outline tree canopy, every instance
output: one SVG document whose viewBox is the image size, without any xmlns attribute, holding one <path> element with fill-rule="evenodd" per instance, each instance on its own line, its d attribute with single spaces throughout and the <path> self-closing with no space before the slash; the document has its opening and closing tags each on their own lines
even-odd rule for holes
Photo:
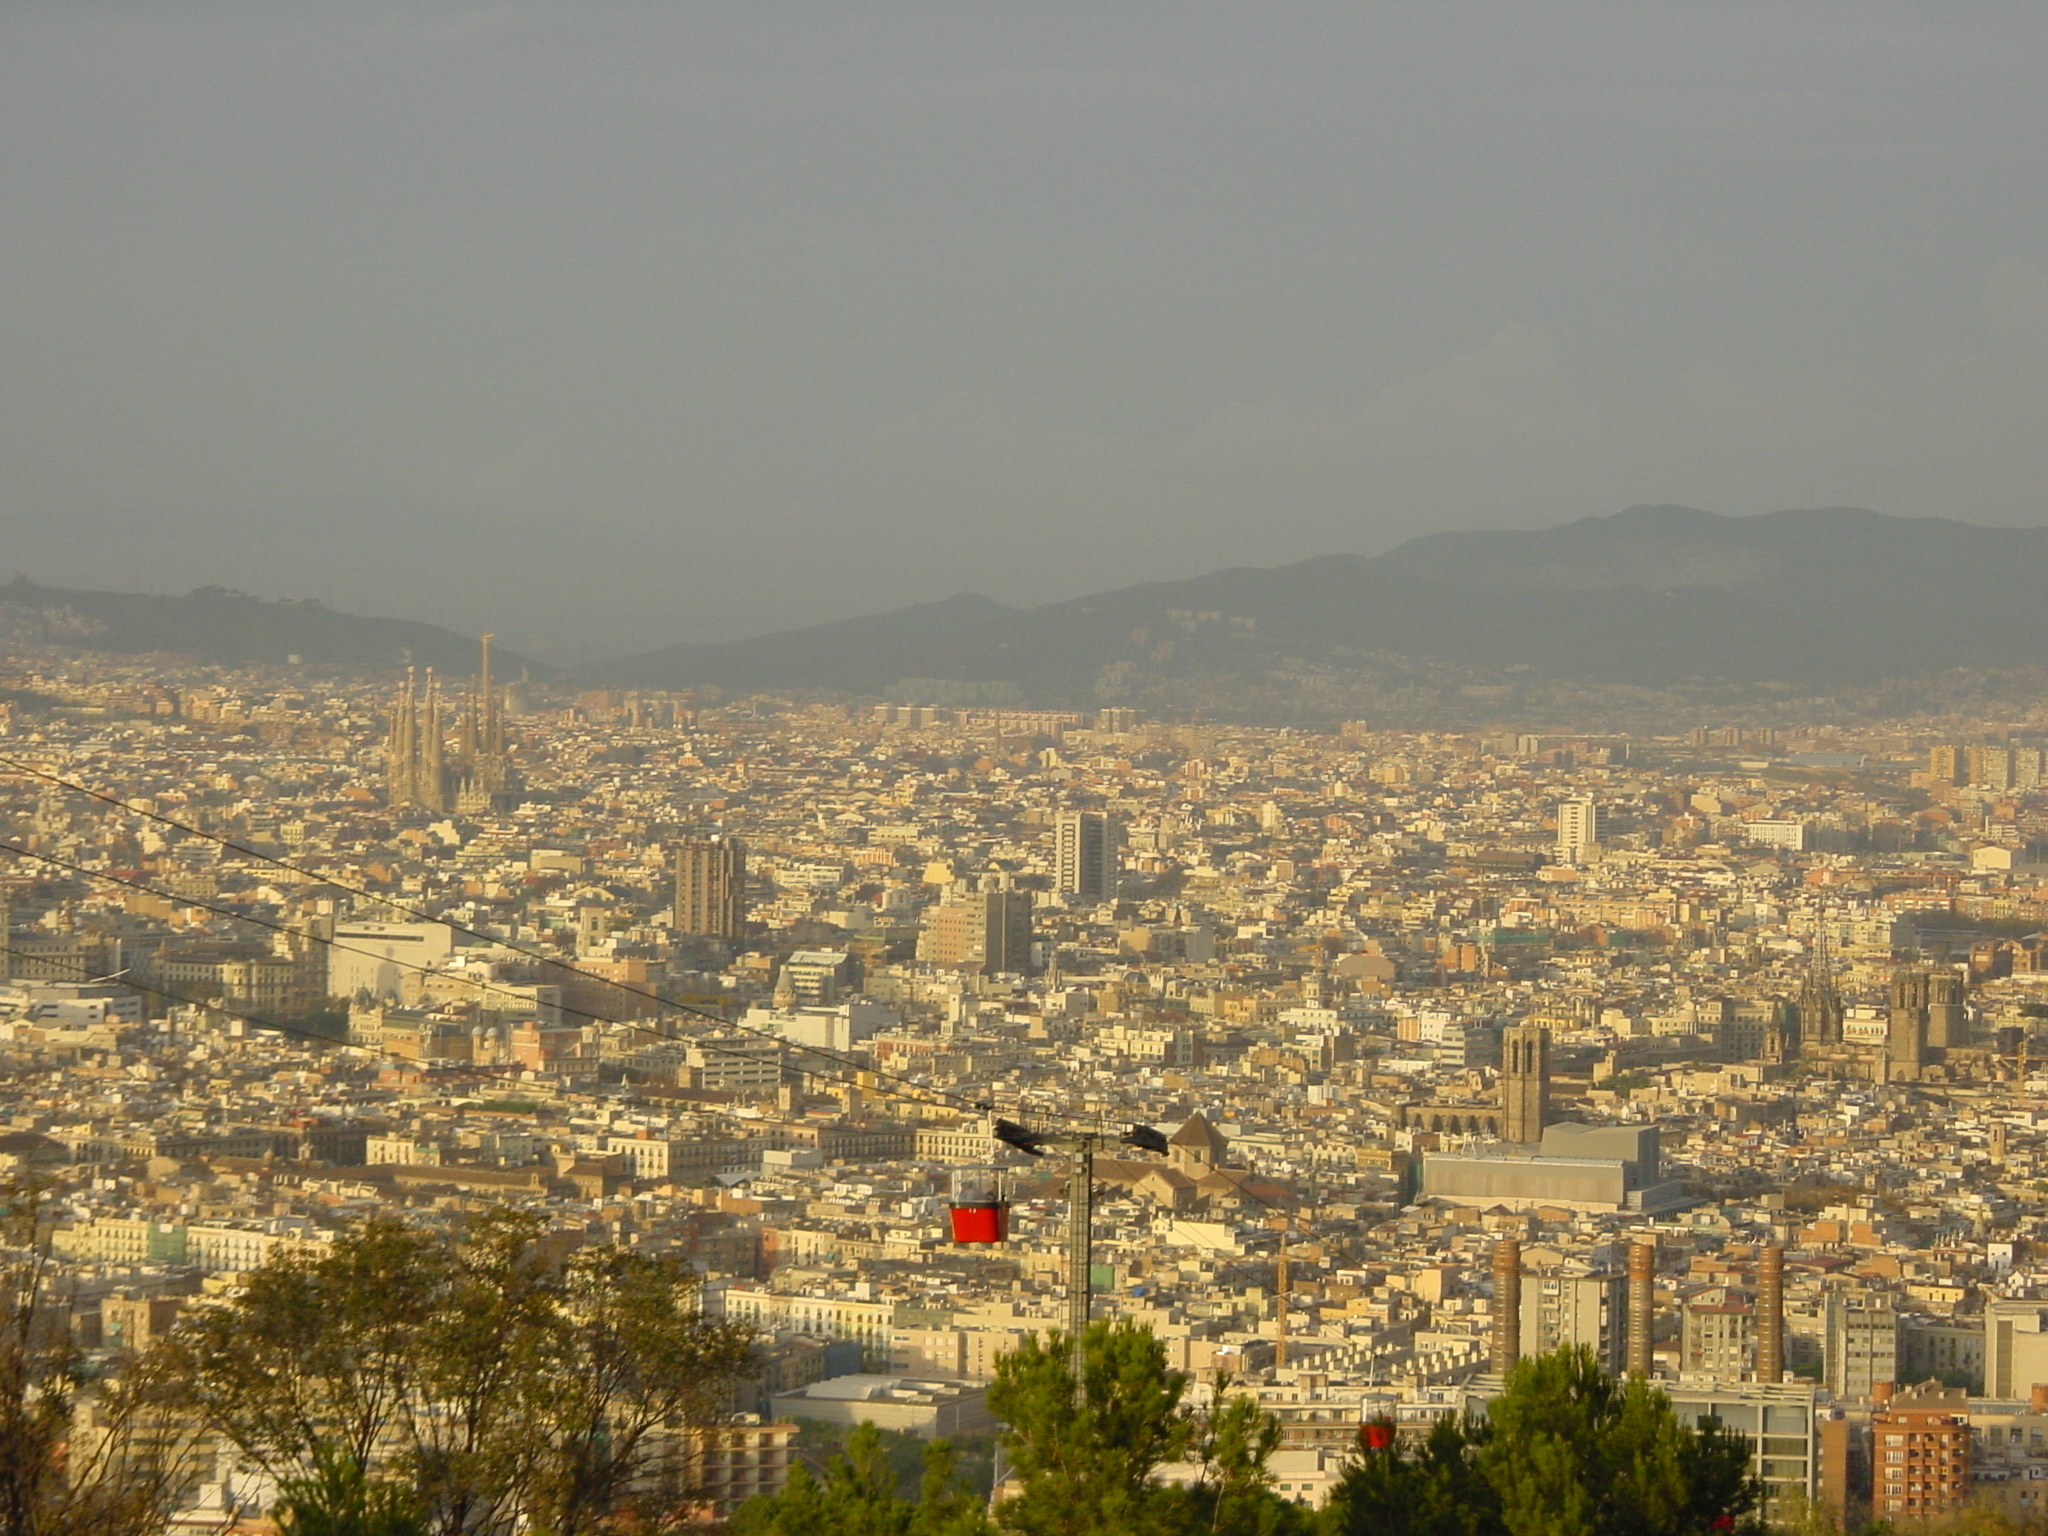
<svg viewBox="0 0 2048 1536">
<path fill-rule="evenodd" d="M 631 1512 L 650 1530 L 688 1509 L 687 1437 L 723 1420 L 728 1391 L 751 1357 L 746 1332 L 700 1315 L 695 1275 L 676 1259 L 609 1248 L 571 1250 L 547 1237 L 537 1217 L 503 1210 L 478 1217 L 459 1241 L 386 1220 L 371 1221 L 336 1240 L 328 1253 L 267 1263 L 227 1304 L 201 1311 L 177 1336 L 178 1366 L 194 1413 L 281 1479 L 301 1528 L 312 1533 L 334 1500 L 382 1499 L 385 1480 L 404 1486 L 408 1497 L 379 1515 L 401 1531 L 415 1506 L 427 1532 L 455 1536 L 514 1527 L 581 1536 Z"/>
<path fill-rule="evenodd" d="M 951 1445 L 939 1438 L 925 1446 L 919 1493 L 915 1500 L 902 1498 L 882 1434 L 871 1422 L 855 1426 L 843 1453 L 831 1458 L 821 1483 L 801 1460 L 794 1465 L 787 1485 L 779 1494 L 755 1498 L 742 1507 L 734 1522 L 735 1536 L 986 1536 L 990 1526 L 979 1497 L 961 1480 Z"/>
<path fill-rule="evenodd" d="M 1279 1442 L 1279 1427 L 1248 1396 L 1226 1394 L 1206 1413 L 1186 1405 L 1187 1375 L 1166 1368 L 1164 1348 L 1154 1334 L 1130 1322 L 1092 1324 L 1084 1338 L 1085 1386 L 1076 1395 L 1065 1336 L 1033 1337 L 1000 1360 L 988 1405 L 1007 1425 L 1000 1439 L 1016 1486 L 994 1506 L 993 1525 L 1008 1536 L 1306 1536 L 1307 1513 L 1275 1493 L 1265 1462 Z M 879 1434 L 862 1425 L 820 1481 L 799 1465 L 783 1493 L 750 1501 L 734 1523 L 739 1536 L 981 1536 L 991 1521 L 961 1482 L 944 1441 L 928 1447 L 919 1499 L 899 1498 Z M 1193 1480 L 1178 1483 L 1159 1476 L 1170 1462 L 1195 1468 Z"/>
<path fill-rule="evenodd" d="M 1665 1395 L 1641 1381 L 1618 1382 L 1601 1368 L 1590 1350 L 1575 1348 L 1520 1361 L 1485 1417 L 1440 1421 L 1421 1448 L 1365 1450 L 1347 1470 L 1325 1516 L 1329 1536 L 1713 1536 L 1756 1524 L 1763 1489 L 1751 1473 L 1748 1441 L 1709 1421 L 1692 1427 L 1679 1421 Z"/>
<path fill-rule="evenodd" d="M 162 1529 L 162 1511 L 176 1491 L 193 1448 L 190 1427 L 178 1409 L 175 1377 L 161 1369 L 158 1358 L 124 1360 L 118 1379 L 101 1374 L 88 1359 L 73 1328 L 73 1292 L 51 1260 L 40 1227 L 43 1200 L 33 1178 L 25 1176 L 0 1187 L 0 1536 L 68 1536 L 88 1530 L 98 1536 L 152 1536 Z"/>
</svg>

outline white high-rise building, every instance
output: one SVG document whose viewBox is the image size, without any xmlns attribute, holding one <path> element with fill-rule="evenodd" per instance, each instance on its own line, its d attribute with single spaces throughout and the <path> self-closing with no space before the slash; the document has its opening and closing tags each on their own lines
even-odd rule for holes
<svg viewBox="0 0 2048 1536">
<path fill-rule="evenodd" d="M 1117 888 L 1118 860 L 1121 827 L 1116 819 L 1102 812 L 1062 811 L 1056 814 L 1053 830 L 1052 864 L 1055 890 L 1085 902 L 1099 902 L 1114 896 Z"/>
<path fill-rule="evenodd" d="M 1584 862 L 1600 840 L 1600 814 L 1597 804 L 1589 797 L 1561 802 L 1557 815 L 1557 856 L 1560 862 L 1574 864 Z"/>
</svg>

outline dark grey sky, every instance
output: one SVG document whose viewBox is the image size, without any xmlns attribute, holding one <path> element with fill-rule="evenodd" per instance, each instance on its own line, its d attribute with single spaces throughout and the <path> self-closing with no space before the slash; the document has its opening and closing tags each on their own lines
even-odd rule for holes
<svg viewBox="0 0 2048 1536">
<path fill-rule="evenodd" d="M 822 620 L 972 587 L 1011 602 L 1392 542 L 1434 528 L 1539 524 L 1670 500 L 1736 513 L 1832 503 L 2016 524 L 2048 521 L 2048 9 L 2036 4 L 1575 3 L 787 3 L 16 3 L 0 10 L 0 566 L 71 584 L 180 591 L 208 580 L 481 628 L 558 659 Z"/>
</svg>

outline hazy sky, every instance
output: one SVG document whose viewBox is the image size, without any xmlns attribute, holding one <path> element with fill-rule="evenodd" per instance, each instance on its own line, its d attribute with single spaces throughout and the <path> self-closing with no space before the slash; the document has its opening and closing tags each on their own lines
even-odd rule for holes
<svg viewBox="0 0 2048 1536">
<path fill-rule="evenodd" d="M 975 589 L 1013 603 L 1343 549 L 1373 551 L 1436 528 L 1539 524 L 1669 500 L 1735 513 L 1840 503 L 2004 523 L 2048 523 L 2048 7 L 2030 4 L 1574 3 L 900 3 L 896 0 L 497 4 L 0 2 L 0 569 L 69 584 L 179 591 L 209 581 L 496 631 L 555 660 L 749 632 Z"/>
</svg>

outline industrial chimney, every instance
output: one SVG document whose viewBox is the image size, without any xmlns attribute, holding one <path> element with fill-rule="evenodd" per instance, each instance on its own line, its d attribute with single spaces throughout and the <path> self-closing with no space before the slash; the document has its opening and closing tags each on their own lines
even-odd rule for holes
<svg viewBox="0 0 2048 1536">
<path fill-rule="evenodd" d="M 1505 1237 L 1496 1243 L 1493 1253 L 1492 1371 L 1503 1376 L 1512 1369 L 1520 1358 L 1521 1252 L 1519 1240 Z"/>
<path fill-rule="evenodd" d="M 1626 1371 L 1629 1376 L 1647 1379 L 1651 1373 L 1653 1357 L 1655 1276 L 1657 1250 L 1654 1242 L 1635 1242 L 1630 1245 L 1627 1262 Z"/>
<path fill-rule="evenodd" d="M 1755 1380 L 1764 1383 L 1779 1383 L 1783 1376 L 1784 1305 L 1783 1290 L 1783 1247 L 1774 1244 L 1762 1247 L 1757 1275 Z"/>
</svg>

